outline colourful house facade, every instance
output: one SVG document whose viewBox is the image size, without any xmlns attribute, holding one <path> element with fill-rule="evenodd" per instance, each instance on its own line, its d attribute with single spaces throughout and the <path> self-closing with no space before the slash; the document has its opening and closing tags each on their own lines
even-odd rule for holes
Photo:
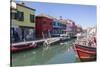
<svg viewBox="0 0 100 67">
<path fill-rule="evenodd" d="M 54 37 L 60 37 L 61 34 L 64 34 L 64 30 L 66 29 L 66 25 L 59 21 L 60 20 L 54 19 L 52 23 L 53 28 L 51 32 L 53 38 Z"/>
<path fill-rule="evenodd" d="M 77 33 L 83 32 L 83 30 L 81 26 L 80 25 L 76 25 L 77 29 L 76 28 Z"/>
<path fill-rule="evenodd" d="M 13 9 L 11 4 L 11 13 L 10 11 L 11 17 L 11 33 L 12 37 L 11 37 L 13 42 L 25 41 L 30 40 L 34 40 L 35 38 L 35 12 L 36 10 L 32 8 L 26 6 L 25 3 L 22 3 L 18 4 L 20 3 L 15 3 L 16 7 L 14 8 Z"/>
<path fill-rule="evenodd" d="M 67 19 L 67 31 L 69 35 L 69 36 L 73 37 L 77 32 L 77 27 L 74 21 L 73 21 L 69 19 Z"/>
<path fill-rule="evenodd" d="M 36 37 L 39 38 L 46 38 L 51 37 L 51 33 L 50 32 L 52 29 L 52 21 L 54 21 L 50 18 L 42 14 L 43 15 L 40 15 L 36 16 Z"/>
</svg>

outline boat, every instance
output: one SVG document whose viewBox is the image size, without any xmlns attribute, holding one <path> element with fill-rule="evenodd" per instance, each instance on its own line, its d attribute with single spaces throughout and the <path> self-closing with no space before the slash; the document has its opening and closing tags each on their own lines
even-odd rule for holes
<svg viewBox="0 0 100 67">
<path fill-rule="evenodd" d="M 60 41 L 69 40 L 70 38 L 71 37 L 66 34 L 61 34 L 60 37 Z"/>
<path fill-rule="evenodd" d="M 24 50 L 33 48 L 37 47 L 37 45 L 32 43 L 27 43 L 25 44 L 13 45 L 12 44 L 10 48 L 11 52 L 18 52 Z"/>
<path fill-rule="evenodd" d="M 87 31 L 86 32 L 77 34 L 77 39 L 75 43 L 74 44 L 75 51 L 76 51 L 78 56 L 81 62 L 82 60 L 83 62 L 86 61 L 96 61 L 96 46 L 97 48 L 96 43 L 96 27 L 91 28 L 87 29 Z"/>
<path fill-rule="evenodd" d="M 94 47 L 85 46 L 77 44 L 75 44 L 75 48 L 77 52 L 78 56 L 81 62 L 82 60 L 83 62 L 86 61 L 96 61 L 96 48 Z"/>
</svg>

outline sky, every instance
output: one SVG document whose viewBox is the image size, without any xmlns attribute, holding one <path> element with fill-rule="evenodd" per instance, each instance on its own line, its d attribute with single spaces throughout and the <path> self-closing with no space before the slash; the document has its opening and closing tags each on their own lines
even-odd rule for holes
<svg viewBox="0 0 100 67">
<path fill-rule="evenodd" d="M 66 19 L 70 19 L 74 21 L 75 21 L 76 24 L 78 24 L 84 28 L 91 27 L 91 26 L 95 26 L 97 22 L 96 17 L 97 19 L 96 14 L 96 6 L 94 5 L 86 5 L 72 4 L 68 4 L 54 3 L 39 2 L 34 2 L 30 1 L 32 2 L 26 1 L 24 1 L 25 5 L 32 8 L 36 9 L 35 15 L 36 14 L 37 15 L 42 13 L 46 13 L 45 14 L 59 18 L 61 15 L 62 17 L 62 18 Z M 18 0 L 17 3 L 19 2 Z"/>
</svg>

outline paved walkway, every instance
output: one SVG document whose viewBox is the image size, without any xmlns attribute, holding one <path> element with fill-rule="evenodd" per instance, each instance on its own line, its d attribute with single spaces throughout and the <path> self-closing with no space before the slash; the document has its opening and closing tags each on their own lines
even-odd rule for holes
<svg viewBox="0 0 100 67">
<path fill-rule="evenodd" d="M 41 42 L 49 42 L 49 44 L 53 42 L 55 42 L 59 40 L 60 40 L 61 37 L 54 37 L 52 38 L 48 38 L 39 40 L 29 41 L 24 42 L 14 43 L 11 44 L 12 46 L 17 45 L 25 45 L 29 43 L 36 44 L 34 43 Z"/>
</svg>

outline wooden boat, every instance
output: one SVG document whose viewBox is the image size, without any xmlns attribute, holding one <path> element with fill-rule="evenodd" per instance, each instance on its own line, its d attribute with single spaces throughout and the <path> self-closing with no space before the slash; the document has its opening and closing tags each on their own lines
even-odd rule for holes
<svg viewBox="0 0 100 67">
<path fill-rule="evenodd" d="M 77 44 L 75 44 L 75 47 L 78 55 L 80 59 L 80 61 L 84 61 L 82 62 L 87 61 L 96 61 L 96 48 L 94 47 L 85 46 Z"/>
<path fill-rule="evenodd" d="M 75 44 L 74 42 L 75 47 L 74 45 L 75 50 L 77 53 L 80 59 L 80 61 L 96 61 L 96 27 L 92 27 L 94 28 L 88 28 L 87 27 L 86 32 L 78 33 L 77 35 L 77 39 Z"/>
<path fill-rule="evenodd" d="M 11 52 L 16 52 L 24 50 L 34 48 L 38 46 L 36 44 L 28 43 L 26 44 L 15 45 L 11 45 L 11 49 L 10 47 Z"/>
</svg>

